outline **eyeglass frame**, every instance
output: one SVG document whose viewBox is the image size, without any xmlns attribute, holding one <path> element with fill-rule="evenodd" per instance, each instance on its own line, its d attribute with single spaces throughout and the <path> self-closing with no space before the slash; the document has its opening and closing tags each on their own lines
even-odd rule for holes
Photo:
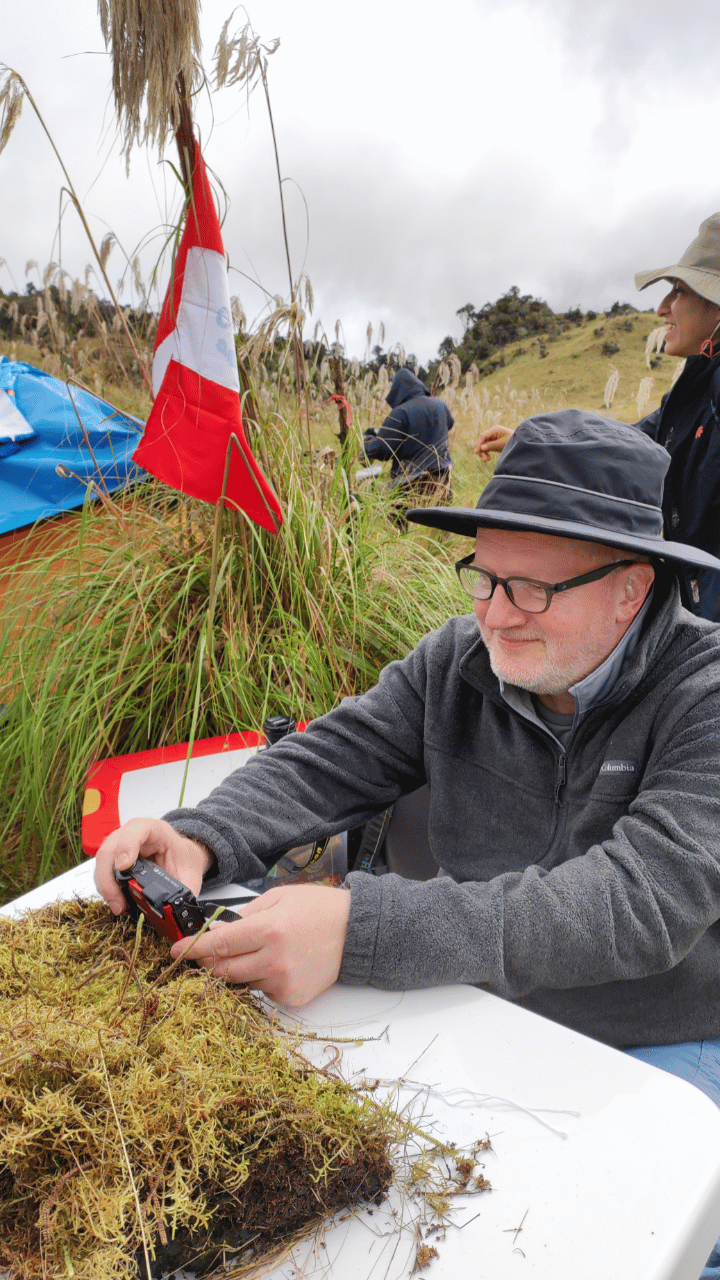
<svg viewBox="0 0 720 1280">
<path fill-rule="evenodd" d="M 471 599 L 486 603 L 491 600 L 498 585 L 502 586 L 511 604 L 522 612 L 530 614 L 540 614 L 549 610 L 554 594 L 563 592 L 571 588 L 599 580 L 608 575 L 617 568 L 626 567 L 638 563 L 636 560 L 623 560 L 612 563 L 601 568 L 556 584 L 552 584 L 518 575 L 514 575 L 509 578 L 502 578 L 471 564 L 476 553 L 474 552 L 455 563 L 455 568 L 461 587 Z M 528 610 L 517 604 L 513 597 L 510 584 L 514 581 L 526 582 L 545 591 L 546 599 L 545 607 L 538 610 Z M 465 586 L 460 575 L 464 568 L 475 569 L 478 574 L 482 574 L 490 581 L 491 589 L 488 597 L 478 597 Z"/>
</svg>

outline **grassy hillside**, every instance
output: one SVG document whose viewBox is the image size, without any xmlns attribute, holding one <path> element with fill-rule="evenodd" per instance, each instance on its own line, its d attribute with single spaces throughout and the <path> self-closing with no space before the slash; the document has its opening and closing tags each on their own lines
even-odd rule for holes
<svg viewBox="0 0 720 1280">
<path fill-rule="evenodd" d="M 623 421 L 638 420 L 637 395 L 642 379 L 652 378 L 648 412 L 659 404 L 661 396 L 668 390 L 678 362 L 670 357 L 653 355 L 652 367 L 648 367 L 645 352 L 647 338 L 659 325 L 655 312 L 631 312 L 621 316 L 599 316 L 553 339 L 536 338 L 522 344 L 511 344 L 503 349 L 499 358 L 505 357 L 505 367 L 482 381 L 492 394 L 502 394 L 507 382 L 519 393 L 525 391 L 528 395 L 535 387 L 546 407 L 557 401 L 557 407 L 580 407 L 609 413 Z M 618 387 L 610 410 L 604 407 L 604 392 L 607 381 L 614 369 L 619 373 Z"/>
<path fill-rule="evenodd" d="M 495 464 L 481 464 L 472 450 L 480 432 L 498 422 L 511 427 L 533 414 L 575 407 L 590 410 L 632 423 L 658 406 L 681 362 L 652 351 L 646 356 L 647 339 L 659 327 L 656 313 L 630 311 L 620 315 L 600 315 L 570 328 L 556 338 L 544 335 L 509 344 L 493 354 L 494 372 L 481 378 L 471 370 L 463 375 L 450 358 L 440 370 L 446 384 L 440 393 L 448 401 L 457 423 L 450 443 L 456 467 L 455 488 L 457 501 L 472 506 Z M 606 395 L 609 377 L 617 374 L 615 396 Z"/>
<path fill-rule="evenodd" d="M 645 353 L 648 336 L 659 327 L 653 312 L 632 312 L 626 315 L 587 320 L 556 338 L 537 338 L 503 347 L 494 359 L 502 365 L 491 374 L 473 381 L 473 386 L 491 396 L 489 405 L 485 404 L 488 395 L 483 394 L 483 407 L 506 412 L 514 402 L 511 392 L 541 402 L 544 408 L 579 407 L 603 412 L 627 421 L 638 419 L 637 395 L 642 379 L 652 378 L 649 406 L 654 409 L 669 387 L 678 362 L 669 357 L 653 353 L 649 368 Z M 614 370 L 619 374 L 618 388 L 610 409 L 604 406 L 605 386 Z M 464 386 L 466 375 L 459 380 L 458 391 Z"/>
</svg>

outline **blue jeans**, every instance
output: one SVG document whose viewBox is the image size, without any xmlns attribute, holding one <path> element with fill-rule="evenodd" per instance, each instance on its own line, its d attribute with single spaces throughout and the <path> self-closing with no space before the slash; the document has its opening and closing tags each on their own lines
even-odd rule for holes
<svg viewBox="0 0 720 1280">
<path fill-rule="evenodd" d="M 686 1080 L 704 1092 L 720 1108 L 720 1039 L 661 1046 L 638 1047 L 626 1051 L 632 1056 Z M 720 1241 L 719 1239 L 702 1273 L 701 1280 L 720 1280 Z"/>
</svg>

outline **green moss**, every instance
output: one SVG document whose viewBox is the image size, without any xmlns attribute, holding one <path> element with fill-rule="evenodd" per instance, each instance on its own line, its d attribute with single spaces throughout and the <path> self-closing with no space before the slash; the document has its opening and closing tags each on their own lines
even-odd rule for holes
<svg viewBox="0 0 720 1280">
<path fill-rule="evenodd" d="M 407 1123 L 331 1074 L 309 1066 L 292 1039 L 282 1035 L 244 989 L 229 987 L 197 967 L 169 965 L 165 943 L 112 916 L 104 903 L 73 901 L 26 914 L 19 920 L 0 918 L 0 1260 L 18 1280 L 73 1275 L 78 1280 L 140 1276 L 195 1262 L 221 1272 L 224 1258 L 239 1251 L 241 1270 L 339 1209 L 382 1197 L 391 1179 L 390 1147 L 408 1132 Z"/>
</svg>

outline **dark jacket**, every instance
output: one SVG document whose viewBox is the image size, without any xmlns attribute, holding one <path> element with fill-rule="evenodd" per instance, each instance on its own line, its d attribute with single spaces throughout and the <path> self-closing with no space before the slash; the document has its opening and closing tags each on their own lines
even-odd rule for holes
<svg viewBox="0 0 720 1280">
<path fill-rule="evenodd" d="M 448 445 L 448 431 L 454 426 L 454 420 L 446 404 L 439 398 L 431 397 L 426 385 L 408 369 L 404 368 L 397 371 L 386 399 L 392 410 L 376 435 L 366 434 L 363 444 L 366 457 L 382 461 L 392 459 L 391 476 L 396 484 L 409 483 L 430 471 L 445 471 L 453 465 Z"/>
<path fill-rule="evenodd" d="M 222 878 L 242 881 L 260 874 L 285 849 L 358 824 L 428 781 L 430 792 L 429 844 L 444 874 L 426 882 L 355 872 L 346 879 L 353 897 L 340 981 L 395 990 L 471 982 L 585 1033 L 617 1046 L 679 1042 L 720 1036 L 720 629 L 682 610 L 676 579 L 657 583 L 648 618 L 627 668 L 602 700 L 579 717 L 566 749 L 535 719 L 504 701 L 473 616 L 456 617 L 425 638 L 406 659 L 389 665 L 369 693 L 352 699 L 237 770 L 195 809 L 166 815 L 178 831 L 202 841 L 216 854 Z"/>
<path fill-rule="evenodd" d="M 703 355 L 689 356 L 684 370 L 674 387 L 663 398 L 660 408 L 635 425 L 669 451 L 672 461 L 666 478 L 663 503 L 665 535 L 668 539 L 684 542 L 720 557 L 720 353 L 709 359 Z M 711 570 L 689 566 L 681 570 L 681 583 L 684 605 L 698 615 L 720 622 L 720 575 Z"/>
</svg>

